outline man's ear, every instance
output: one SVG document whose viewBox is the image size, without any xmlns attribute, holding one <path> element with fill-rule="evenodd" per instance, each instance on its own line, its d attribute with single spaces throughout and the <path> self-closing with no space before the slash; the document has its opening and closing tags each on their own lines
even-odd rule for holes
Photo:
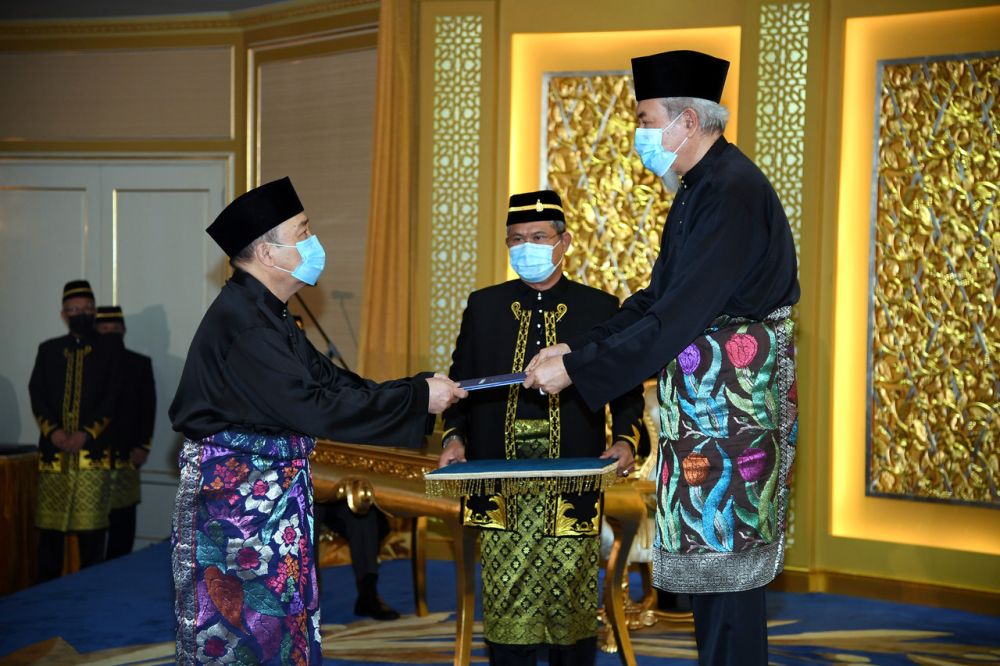
<svg viewBox="0 0 1000 666">
<path fill-rule="evenodd" d="M 68 326 L 68 317 L 64 309 L 60 308 L 60 316 L 63 322 Z"/>
<path fill-rule="evenodd" d="M 266 266 L 274 266 L 274 260 L 271 254 L 271 246 L 266 242 L 259 242 L 253 249 L 253 253 L 258 262 Z"/>
<path fill-rule="evenodd" d="M 690 131 L 694 129 L 695 133 L 700 127 L 698 116 L 694 109 L 689 107 L 683 111 L 685 118 L 684 122 L 686 130 Z"/>
</svg>

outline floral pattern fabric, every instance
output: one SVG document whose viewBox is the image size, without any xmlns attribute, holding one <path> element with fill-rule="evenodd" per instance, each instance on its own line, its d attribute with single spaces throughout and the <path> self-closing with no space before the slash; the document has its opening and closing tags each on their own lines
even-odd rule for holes
<svg viewBox="0 0 1000 666">
<path fill-rule="evenodd" d="M 660 373 L 659 390 L 661 409 L 660 464 L 655 540 L 654 577 L 664 583 L 664 589 L 680 592 L 713 592 L 736 591 L 766 584 L 780 571 L 783 561 L 784 513 L 797 429 L 797 399 L 794 380 L 794 351 L 791 321 L 783 311 L 763 322 L 722 321 L 697 339 Z"/>
<path fill-rule="evenodd" d="M 312 539 L 313 529 L 312 483 L 307 457 L 315 444 L 313 439 L 300 436 L 271 436 L 226 431 L 197 442 L 186 441 L 181 453 L 181 481 L 174 515 L 173 552 L 177 624 L 177 661 L 182 664 L 321 664 L 318 597 Z"/>
</svg>

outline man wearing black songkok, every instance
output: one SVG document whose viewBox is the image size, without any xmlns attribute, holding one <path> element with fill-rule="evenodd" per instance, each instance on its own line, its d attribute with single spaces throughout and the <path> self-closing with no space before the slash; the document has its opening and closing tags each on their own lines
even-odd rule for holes
<svg viewBox="0 0 1000 666">
<path fill-rule="evenodd" d="M 634 146 L 645 165 L 677 192 L 664 227 L 661 249 L 648 286 L 627 299 L 618 315 L 576 339 L 543 350 L 530 364 L 525 385 L 556 393 L 572 383 L 590 406 L 599 406 L 646 377 L 659 372 L 662 425 L 654 558 L 654 585 L 670 592 L 691 594 L 700 664 L 767 664 L 764 588 L 782 570 L 787 486 L 795 448 L 797 417 L 791 307 L 799 298 L 796 256 L 790 227 L 774 189 L 759 169 L 722 135 L 729 112 L 719 105 L 729 63 L 694 51 L 674 51 L 632 59 L 639 125 Z"/>
<path fill-rule="evenodd" d="M 315 568 L 312 485 L 308 457 L 318 436 L 354 443 L 419 447 L 436 414 L 466 394 L 452 380 L 428 374 L 378 384 L 336 367 L 310 344 L 287 311 L 286 303 L 302 286 L 315 284 L 325 266 L 325 251 L 309 228 L 309 222 L 290 180 L 285 178 L 255 188 L 231 202 L 206 231 L 231 258 L 235 272 L 206 313 L 192 341 L 179 386 L 169 412 L 173 427 L 187 437 L 180 454 L 181 474 L 174 515 L 173 554 L 178 663 L 322 663 Z"/>
<path fill-rule="evenodd" d="M 488 643 L 490 666 L 520 666 L 537 663 L 540 653 L 553 666 L 587 666 L 596 663 L 599 543 L 602 506 L 599 491 L 581 493 L 472 496 L 463 501 L 463 524 L 484 530 L 480 537 L 484 640 Z M 561 267 L 571 241 L 560 196 L 552 189 L 511 195 L 506 222 L 506 241 L 511 266 L 519 277 L 470 293 L 452 358 L 449 377 L 474 378 L 522 371 L 525 361 L 544 345 L 579 335 L 617 313 L 619 304 L 615 296 L 566 278 Z M 441 466 L 465 460 L 614 457 L 623 476 L 631 470 L 642 425 L 643 400 L 639 384 L 610 402 L 611 428 L 607 429 L 605 405 L 592 410 L 574 389 L 557 396 L 524 390 L 518 383 L 503 390 L 481 390 L 445 412 Z"/>
<path fill-rule="evenodd" d="M 112 424 L 117 364 L 116 352 L 94 329 L 95 303 L 93 292 L 87 280 L 72 280 L 63 289 L 61 317 L 69 329 L 67 335 L 45 341 L 39 347 L 29 384 L 32 409 L 39 427 L 39 466 L 36 523 L 40 531 L 38 574 L 41 581 L 58 577 L 63 567 L 64 538 L 67 533 L 77 534 L 81 568 L 103 561 L 109 510 L 111 455 L 108 445 L 107 428 Z"/>
<path fill-rule="evenodd" d="M 152 442 L 156 408 L 155 384 L 151 358 L 126 348 L 124 344 L 126 329 L 121 306 L 100 306 L 97 310 L 95 328 L 116 350 L 119 356 L 119 392 L 115 401 L 113 423 L 109 433 L 112 451 L 111 494 L 106 559 L 110 560 L 131 553 L 133 548 L 136 528 L 137 507 L 141 500 L 141 482 L 139 469 L 146 461 Z"/>
</svg>

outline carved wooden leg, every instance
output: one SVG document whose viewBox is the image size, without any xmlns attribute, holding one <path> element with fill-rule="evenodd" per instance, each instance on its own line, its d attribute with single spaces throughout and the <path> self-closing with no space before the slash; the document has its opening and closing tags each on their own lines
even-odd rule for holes
<svg viewBox="0 0 1000 666">
<path fill-rule="evenodd" d="M 612 524 L 618 523 L 615 533 L 615 539 L 608 560 L 605 574 L 604 597 L 605 611 L 615 638 L 621 663 L 627 666 L 635 666 L 636 662 L 624 611 L 623 575 L 626 575 L 628 554 L 636 533 L 636 525 L 627 520 L 621 521 L 611 519 Z"/>
<path fill-rule="evenodd" d="M 427 519 L 424 515 L 412 518 L 411 549 L 411 560 L 416 616 L 423 617 L 427 616 L 428 612 L 426 601 L 426 547 L 425 542 Z"/>
<path fill-rule="evenodd" d="M 456 642 L 453 666 L 465 666 L 470 663 L 471 657 L 472 630 L 474 621 L 475 597 L 474 555 L 476 531 L 464 528 L 460 525 L 452 525 L 451 529 L 455 552 L 456 580 Z"/>
</svg>

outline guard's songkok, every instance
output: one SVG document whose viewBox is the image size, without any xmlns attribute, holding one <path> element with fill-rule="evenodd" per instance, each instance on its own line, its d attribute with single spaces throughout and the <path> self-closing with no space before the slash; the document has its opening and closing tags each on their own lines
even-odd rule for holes
<svg viewBox="0 0 1000 666">
<path fill-rule="evenodd" d="M 561 199 L 556 192 L 549 190 L 540 191 L 517 194 L 510 196 L 506 225 L 538 221 L 560 221 L 565 222 L 565 218 Z"/>
<path fill-rule="evenodd" d="M 88 281 L 80 279 L 67 282 L 64 287 L 62 301 L 64 302 L 69 299 L 79 297 L 86 297 L 94 300 L 94 293 Z"/>
<path fill-rule="evenodd" d="M 120 306 L 100 306 L 97 308 L 96 323 L 114 323 L 124 325 L 123 312 Z"/>
</svg>

